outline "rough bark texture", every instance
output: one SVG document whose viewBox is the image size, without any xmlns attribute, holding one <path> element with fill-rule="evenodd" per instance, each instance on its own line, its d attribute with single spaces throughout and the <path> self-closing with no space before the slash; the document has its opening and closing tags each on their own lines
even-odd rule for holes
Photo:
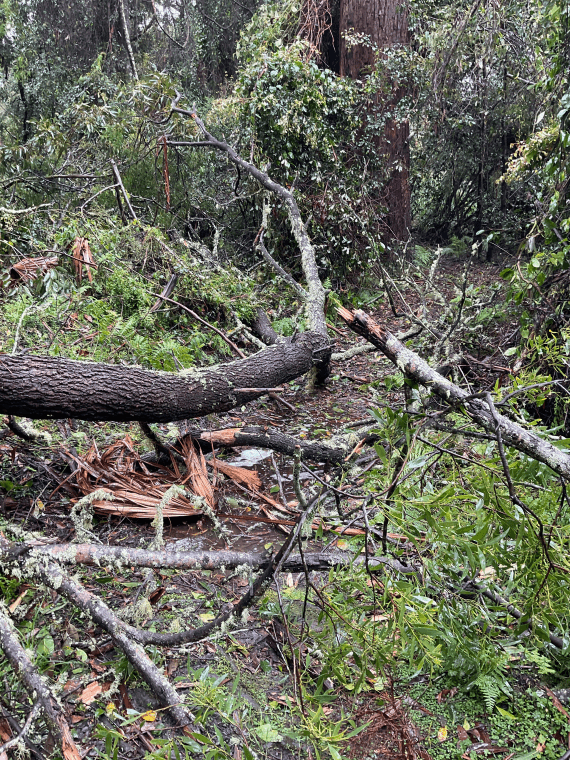
<svg viewBox="0 0 570 760">
<path fill-rule="evenodd" d="M 368 45 L 349 45 L 344 35 L 353 33 L 367 35 L 373 45 L 381 51 L 390 47 L 409 44 L 408 15 L 406 3 L 399 0 L 341 0 L 340 9 L 340 74 L 357 80 L 368 72 L 375 62 L 374 49 Z M 409 149 L 409 125 L 407 121 L 396 121 L 390 118 L 386 125 L 383 137 L 378 138 L 377 149 L 388 157 L 390 179 L 386 189 L 385 201 L 388 207 L 388 224 L 394 237 L 399 240 L 408 239 L 410 220 Z M 393 110 L 405 92 L 396 85 L 393 90 L 391 99 L 385 105 L 386 110 Z"/>
<path fill-rule="evenodd" d="M 192 369 L 175 374 L 145 370 L 134 366 L 111 365 L 32 355 L 0 356 L 0 412 L 34 418 L 72 418 L 95 421 L 111 420 L 124 421 L 162 422 L 203 416 L 228 410 L 257 398 L 261 392 L 236 392 L 241 388 L 272 388 L 307 373 L 323 356 L 322 348 L 329 344 L 325 336 L 312 333 L 298 334 L 293 342 L 271 346 L 247 358 L 210 368 Z M 313 352 L 318 352 L 314 361 Z"/>
<path fill-rule="evenodd" d="M 468 416 L 490 433 L 495 434 L 497 425 L 492 413 L 485 401 L 471 395 L 434 370 L 420 357 L 405 346 L 387 329 L 377 324 L 366 314 L 362 311 L 351 312 L 341 307 L 337 312 L 351 329 L 363 336 L 382 351 L 406 376 L 429 388 L 439 397 L 451 406 L 462 408 Z M 504 443 L 551 467 L 555 472 L 565 478 L 570 478 L 570 457 L 547 441 L 500 414 L 496 414 Z"/>
<path fill-rule="evenodd" d="M 31 696 L 35 693 L 37 699 L 40 703 L 45 716 L 52 730 L 57 734 L 62 746 L 62 753 L 66 760 L 80 760 L 81 756 L 71 735 L 70 729 L 54 696 L 31 661 L 27 653 L 20 643 L 15 629 L 11 621 L 0 607 L 0 647 L 17 675 L 26 686 Z"/>
</svg>

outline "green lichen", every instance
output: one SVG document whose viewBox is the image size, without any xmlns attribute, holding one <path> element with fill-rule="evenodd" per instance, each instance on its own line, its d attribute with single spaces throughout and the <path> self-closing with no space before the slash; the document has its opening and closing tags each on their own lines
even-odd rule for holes
<svg viewBox="0 0 570 760">
<path fill-rule="evenodd" d="M 76 533 L 74 542 L 81 543 L 89 541 L 93 539 L 92 531 L 93 523 L 93 508 L 92 506 L 95 501 L 113 501 L 115 497 L 109 491 L 102 489 L 98 489 L 78 500 L 71 509 L 70 516 L 75 528 Z"/>
</svg>

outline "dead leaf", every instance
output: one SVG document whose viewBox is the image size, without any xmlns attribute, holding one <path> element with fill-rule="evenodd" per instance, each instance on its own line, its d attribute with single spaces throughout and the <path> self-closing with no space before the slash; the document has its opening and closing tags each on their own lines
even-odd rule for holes
<svg viewBox="0 0 570 760">
<path fill-rule="evenodd" d="M 465 729 L 460 725 L 457 726 L 458 740 L 460 741 L 469 740 L 469 736 Z"/>
<path fill-rule="evenodd" d="M 149 596 L 149 601 L 151 605 L 156 605 L 164 595 L 166 592 L 166 587 L 160 586 L 152 592 Z"/>
<path fill-rule="evenodd" d="M 94 700 L 102 691 L 102 687 L 100 683 L 96 681 L 89 683 L 82 692 L 79 699 L 83 704 L 87 705 L 91 704 Z"/>
<path fill-rule="evenodd" d="M 88 661 L 94 671 L 98 674 L 100 674 L 106 671 L 107 667 L 96 662 L 94 658 Z"/>
<path fill-rule="evenodd" d="M 457 693 L 458 689 L 457 687 L 454 687 L 450 689 L 443 689 L 436 697 L 438 704 L 441 704 L 453 697 Z"/>
<path fill-rule="evenodd" d="M 12 731 L 10 726 L 5 718 L 0 718 L 0 738 L 3 744 L 4 743 L 12 738 Z"/>
<path fill-rule="evenodd" d="M 446 740 L 448 736 L 448 730 L 446 726 L 442 726 L 438 731 L 437 736 L 439 742 L 442 742 Z"/>
<path fill-rule="evenodd" d="M 26 587 L 20 594 L 12 604 L 10 604 L 8 608 L 11 613 L 13 613 L 17 608 L 26 595 L 30 587 Z"/>
</svg>

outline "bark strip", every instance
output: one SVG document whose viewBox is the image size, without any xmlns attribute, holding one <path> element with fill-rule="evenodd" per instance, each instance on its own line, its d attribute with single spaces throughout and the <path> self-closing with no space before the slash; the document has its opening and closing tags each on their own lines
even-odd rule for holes
<svg viewBox="0 0 570 760">
<path fill-rule="evenodd" d="M 570 456 L 528 430 L 498 413 L 495 419 L 486 401 L 470 394 L 431 368 L 426 362 L 397 339 L 390 331 L 374 322 L 365 312 L 359 310 L 353 313 L 343 307 L 337 312 L 350 328 L 381 350 L 398 368 L 403 374 L 428 388 L 450 406 L 456 407 L 490 433 L 495 435 L 498 423 L 503 441 L 508 445 L 549 466 L 558 474 L 566 479 L 570 479 Z"/>
</svg>

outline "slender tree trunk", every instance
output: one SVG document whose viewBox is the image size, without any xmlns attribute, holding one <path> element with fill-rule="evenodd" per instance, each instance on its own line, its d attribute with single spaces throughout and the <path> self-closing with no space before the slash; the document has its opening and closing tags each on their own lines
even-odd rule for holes
<svg viewBox="0 0 570 760">
<path fill-rule="evenodd" d="M 405 46 L 409 45 L 408 14 L 406 3 L 401 0 L 341 0 L 340 13 L 340 75 L 360 79 L 375 64 L 375 51 L 371 46 L 362 44 L 350 45 L 346 38 L 347 34 L 362 34 L 369 37 L 371 43 L 381 51 L 394 46 Z M 377 149 L 387 157 L 389 178 L 384 201 L 388 208 L 387 222 L 393 237 L 398 240 L 408 239 L 410 224 L 409 145 L 409 122 L 389 119 L 385 126 L 384 135 L 377 140 Z M 389 102 L 385 103 L 385 110 L 393 110 L 404 94 L 403 89 L 395 85 Z"/>
<path fill-rule="evenodd" d="M 132 47 L 126 14 L 124 0 L 119 0 L 119 6 L 121 21 L 125 43 L 134 80 L 139 79 L 135 61 Z"/>
</svg>

